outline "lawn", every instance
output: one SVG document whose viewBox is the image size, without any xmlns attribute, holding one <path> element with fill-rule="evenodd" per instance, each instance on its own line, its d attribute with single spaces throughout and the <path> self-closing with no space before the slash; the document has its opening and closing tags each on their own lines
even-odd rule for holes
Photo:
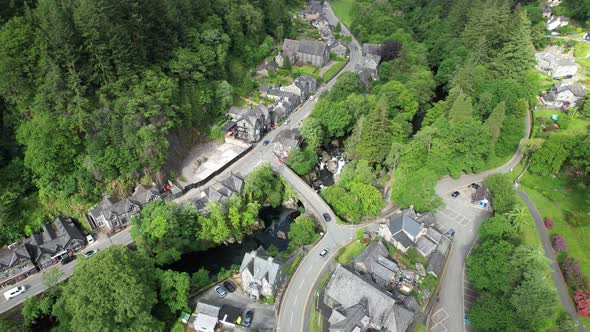
<svg viewBox="0 0 590 332">
<path fill-rule="evenodd" d="M 291 71 L 293 75 L 294 73 L 296 78 L 296 76 L 305 75 L 310 75 L 317 79 L 320 79 L 319 74 L 319 68 L 314 67 L 305 65 L 301 66 L 292 66 Z"/>
<path fill-rule="evenodd" d="M 524 213 L 520 217 L 518 221 L 519 223 L 523 223 L 524 227 L 523 228 L 523 243 L 526 245 L 530 245 L 534 246 L 541 247 L 541 241 L 533 218 L 530 212 L 526 207 L 524 203 L 520 197 L 518 197 L 519 202 L 523 208 Z"/>
<path fill-rule="evenodd" d="M 346 61 L 340 61 L 336 63 L 326 71 L 322 77 L 325 83 L 331 79 L 346 65 Z"/>
<path fill-rule="evenodd" d="M 586 134 L 590 125 L 590 121 L 586 119 L 578 118 L 574 118 L 568 117 L 559 110 L 535 110 L 533 113 L 533 119 L 542 118 L 546 120 L 550 119 L 553 114 L 558 115 L 558 119 L 557 123 L 560 125 L 561 129 L 558 133 L 573 135 Z"/>
<path fill-rule="evenodd" d="M 590 54 L 590 43 L 586 42 L 578 42 L 575 46 L 574 51 L 574 55 L 578 64 L 580 64 L 586 71 L 590 71 L 590 57 L 587 56 Z"/>
<path fill-rule="evenodd" d="M 365 244 L 357 240 L 355 240 L 349 244 L 345 247 L 340 249 L 338 252 L 338 257 L 337 259 L 340 264 L 348 264 L 362 252 L 366 248 Z"/>
<path fill-rule="evenodd" d="M 352 7 L 354 0 L 331 0 L 330 4 L 335 13 L 342 22 L 349 28 L 352 21 Z"/>
</svg>

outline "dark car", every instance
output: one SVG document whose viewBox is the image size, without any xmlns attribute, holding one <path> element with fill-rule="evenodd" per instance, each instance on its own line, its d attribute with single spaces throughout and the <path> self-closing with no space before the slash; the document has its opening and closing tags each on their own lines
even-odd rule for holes
<svg viewBox="0 0 590 332">
<path fill-rule="evenodd" d="M 253 319 L 253 311 L 249 311 L 245 313 L 244 320 L 242 325 L 245 327 L 247 327 L 251 326 Z"/>
<path fill-rule="evenodd" d="M 460 192 L 458 191 L 454 191 L 451 195 L 451 197 L 455 198 L 459 196 L 460 194 Z"/>
<path fill-rule="evenodd" d="M 324 219 L 326 222 L 330 222 L 331 220 L 331 218 L 329 214 L 327 213 L 325 213 L 322 215 Z"/>
<path fill-rule="evenodd" d="M 71 262 L 76 259 L 76 255 L 70 255 L 72 256 L 67 256 L 61 259 L 62 266 L 63 265 L 65 265 Z"/>
<path fill-rule="evenodd" d="M 224 287 L 218 285 L 218 286 L 215 287 L 215 290 L 219 296 L 219 297 L 223 298 L 228 295 Z"/>
<path fill-rule="evenodd" d="M 480 189 L 481 186 L 480 185 L 476 183 L 473 183 L 469 186 L 472 188 L 478 190 L 476 189 Z"/>
<path fill-rule="evenodd" d="M 232 282 L 228 280 L 224 282 L 223 285 L 228 291 L 233 293 L 236 289 L 236 288 Z"/>
<path fill-rule="evenodd" d="M 449 238 L 453 238 L 455 234 L 455 231 L 453 229 L 449 229 L 444 235 L 448 237 Z"/>
<path fill-rule="evenodd" d="M 90 258 L 91 257 L 99 251 L 99 249 L 94 249 L 96 250 L 89 250 L 88 252 L 84 253 L 84 257 L 86 258 Z"/>
<path fill-rule="evenodd" d="M 269 144 L 271 142 L 269 140 L 265 140 L 264 142 L 263 140 L 263 145 L 265 146 Z"/>
</svg>

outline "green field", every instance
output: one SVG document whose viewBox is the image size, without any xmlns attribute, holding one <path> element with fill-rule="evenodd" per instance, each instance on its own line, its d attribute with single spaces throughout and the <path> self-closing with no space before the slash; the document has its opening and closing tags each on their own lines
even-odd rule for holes
<svg viewBox="0 0 590 332">
<path fill-rule="evenodd" d="M 330 3 L 335 13 L 342 22 L 349 28 L 352 21 L 352 5 L 355 0 L 334 0 L 329 2 Z"/>
<path fill-rule="evenodd" d="M 340 61 L 338 62 L 337 62 L 331 67 L 326 71 L 322 77 L 325 83 L 331 79 L 346 65 L 346 61 Z"/>
<path fill-rule="evenodd" d="M 590 43 L 584 42 L 578 42 L 575 46 L 574 51 L 574 55 L 578 64 L 580 64 L 586 71 L 590 71 L 590 57 L 588 57 L 590 54 Z"/>
</svg>

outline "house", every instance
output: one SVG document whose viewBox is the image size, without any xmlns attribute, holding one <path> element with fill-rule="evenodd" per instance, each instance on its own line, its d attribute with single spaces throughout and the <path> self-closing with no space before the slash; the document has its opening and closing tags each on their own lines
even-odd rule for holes
<svg viewBox="0 0 590 332">
<path fill-rule="evenodd" d="M 288 59 L 291 63 L 313 65 L 311 66 L 321 67 L 328 63 L 330 58 L 330 53 L 326 43 L 322 41 L 310 40 L 306 40 L 296 41 L 298 40 L 285 39 L 280 52 L 275 59 L 278 65 L 283 66 L 285 59 Z"/>
<path fill-rule="evenodd" d="M 202 214 L 207 214 L 206 206 L 208 202 L 219 202 L 223 203 L 228 201 L 234 195 L 241 193 L 244 183 L 243 179 L 232 172 L 229 176 L 222 180 L 216 182 L 202 191 L 200 197 L 189 202 Z"/>
<path fill-rule="evenodd" d="M 424 257 L 428 257 L 435 249 L 442 236 L 442 234 L 433 228 L 434 222 L 434 216 L 430 213 L 422 214 L 416 213 L 412 206 L 399 212 L 390 217 L 387 223 L 380 224 L 379 231 L 379 235 L 392 244 L 399 250 L 405 253 L 411 247 L 415 247 L 418 252 Z"/>
<path fill-rule="evenodd" d="M 483 208 L 488 208 L 490 205 L 492 200 L 492 196 L 490 191 L 484 186 L 479 186 L 476 190 L 472 195 L 472 197 L 471 202 L 478 205 Z"/>
<path fill-rule="evenodd" d="M 202 302 L 198 302 L 194 313 L 191 317 L 189 321 L 189 325 L 192 325 L 193 329 L 199 332 L 215 332 L 215 329 L 218 324 L 218 317 L 220 313 L 220 307 L 219 307 Z"/>
<path fill-rule="evenodd" d="M 267 93 L 266 97 L 267 97 L 274 100 L 281 100 L 285 98 L 290 98 L 294 96 L 297 98 L 299 104 L 299 97 L 293 93 L 288 91 L 283 91 L 279 88 L 271 88 L 271 89 L 267 91 Z"/>
<path fill-rule="evenodd" d="M 566 26 L 569 24 L 570 19 L 566 17 L 560 16 L 551 16 L 547 22 L 546 25 L 546 29 L 550 31 Z"/>
<path fill-rule="evenodd" d="M 306 8 L 298 12 L 299 16 L 308 21 L 313 21 L 317 20 L 321 18 L 323 14 L 323 8 L 320 2 L 318 1 L 312 1 L 306 4 Z"/>
<path fill-rule="evenodd" d="M 32 274 L 37 272 L 37 270 L 26 247 L 21 243 L 3 247 L 0 251 L 0 287 L 4 287 L 20 281 Z"/>
<path fill-rule="evenodd" d="M 104 228 L 108 231 L 116 231 L 125 227 L 129 224 L 131 217 L 139 213 L 142 207 L 155 200 L 161 198 L 160 192 L 154 188 L 141 185 L 135 188 L 134 192 L 129 198 L 119 201 L 115 201 L 106 194 L 100 204 L 92 208 L 87 215 L 87 219 L 90 225 L 93 229 Z"/>
<path fill-rule="evenodd" d="M 263 248 L 259 247 L 258 249 L 245 254 L 239 270 L 242 281 L 242 287 L 245 293 L 249 295 L 253 300 L 258 300 L 262 297 L 267 297 L 274 296 L 279 285 L 283 282 L 285 277 L 283 273 L 281 265 L 271 257 L 267 256 Z"/>
<path fill-rule="evenodd" d="M 40 270 L 47 268 L 56 263 L 70 252 L 76 252 L 83 248 L 86 244 L 86 238 L 71 218 L 58 217 L 51 223 L 45 224 L 39 232 L 34 233 L 23 241 L 24 245 L 28 252 L 31 260 Z"/>
<path fill-rule="evenodd" d="M 340 42 L 336 42 L 330 46 L 330 52 L 341 58 L 345 58 L 347 56 L 348 52 L 348 48 L 341 43 Z"/>
<path fill-rule="evenodd" d="M 285 159 L 288 158 L 290 151 L 294 148 L 299 146 L 302 139 L 299 131 L 296 127 L 292 129 L 287 129 L 283 130 L 277 134 L 273 141 L 273 151 L 276 156 L 281 159 Z"/>
<path fill-rule="evenodd" d="M 426 269 L 427 273 L 431 274 L 438 278 L 440 278 L 444 269 L 444 267 L 451 244 L 451 240 L 446 236 L 442 236 L 437 247 L 435 252 L 431 255 L 428 261 L 427 267 Z"/>
<path fill-rule="evenodd" d="M 309 75 L 303 75 L 298 77 L 290 84 L 286 86 L 280 87 L 280 90 L 284 92 L 289 92 L 299 97 L 299 101 L 304 101 L 316 90 L 318 85 L 317 80 L 313 76 Z"/>
<path fill-rule="evenodd" d="M 579 101 L 585 97 L 585 91 L 584 87 L 578 84 L 570 84 L 562 81 L 554 85 L 549 92 L 542 96 L 541 100 L 545 106 L 559 108 L 563 106 L 564 104 L 569 103 L 569 105 L 576 106 Z"/>
<path fill-rule="evenodd" d="M 289 97 L 285 97 L 278 100 L 272 105 L 268 108 L 271 114 L 271 120 L 273 125 L 276 125 L 288 117 L 291 113 L 299 104 L 299 97 L 289 92 L 290 96 Z"/>
<path fill-rule="evenodd" d="M 398 265 L 387 257 L 389 256 L 386 246 L 380 241 L 371 242 L 363 252 L 352 261 L 352 265 L 356 271 L 370 276 L 373 281 L 382 288 L 386 288 L 390 286 L 391 283 L 395 281 L 396 276 L 400 269 Z"/>
<path fill-rule="evenodd" d="M 374 80 L 378 78 L 378 67 L 380 63 L 381 59 L 382 51 L 382 44 L 372 44 L 364 43 L 362 47 L 362 55 L 361 60 L 359 65 L 357 65 L 356 71 L 360 73 L 365 73 L 365 76 L 367 76 Z"/>
<path fill-rule="evenodd" d="M 276 70 L 278 68 L 278 64 L 273 60 L 270 61 L 269 62 L 256 66 L 256 68 L 255 68 L 258 75 L 263 76 L 268 76 L 268 72 L 272 70 Z"/>
<path fill-rule="evenodd" d="M 369 329 L 390 332 L 401 332 L 406 331 L 414 317 L 414 312 L 404 306 L 402 302 L 395 299 L 392 293 L 383 290 L 370 280 L 342 265 L 338 265 L 324 291 L 324 303 L 333 310 L 329 320 L 331 331 L 365 331 Z M 344 324 L 348 329 L 341 328 Z"/>
<path fill-rule="evenodd" d="M 256 142 L 260 140 L 264 134 L 270 127 L 270 115 L 267 107 L 261 104 L 254 107 L 241 108 L 232 106 L 228 112 L 235 124 L 235 126 L 231 129 L 234 137 L 249 142 Z"/>
<path fill-rule="evenodd" d="M 558 79 L 575 75 L 578 69 L 577 65 L 574 59 L 570 57 L 565 57 L 560 55 L 556 55 L 550 52 L 539 52 L 535 54 L 535 56 L 537 61 L 536 68 L 541 71 L 553 78 Z"/>
</svg>

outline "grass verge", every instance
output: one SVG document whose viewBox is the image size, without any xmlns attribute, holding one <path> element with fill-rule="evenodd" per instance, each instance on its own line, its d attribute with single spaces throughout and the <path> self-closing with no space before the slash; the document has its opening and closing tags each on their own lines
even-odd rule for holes
<svg viewBox="0 0 590 332">
<path fill-rule="evenodd" d="M 338 257 L 337 259 L 340 264 L 348 264 L 356 257 L 366 248 L 365 244 L 357 240 L 355 240 L 349 244 L 345 247 L 341 248 L 338 252 Z"/>
<path fill-rule="evenodd" d="M 326 82 L 330 80 L 346 65 L 346 61 L 340 61 L 338 62 L 337 62 L 331 67 L 326 71 L 322 77 L 325 83 Z"/>
</svg>

